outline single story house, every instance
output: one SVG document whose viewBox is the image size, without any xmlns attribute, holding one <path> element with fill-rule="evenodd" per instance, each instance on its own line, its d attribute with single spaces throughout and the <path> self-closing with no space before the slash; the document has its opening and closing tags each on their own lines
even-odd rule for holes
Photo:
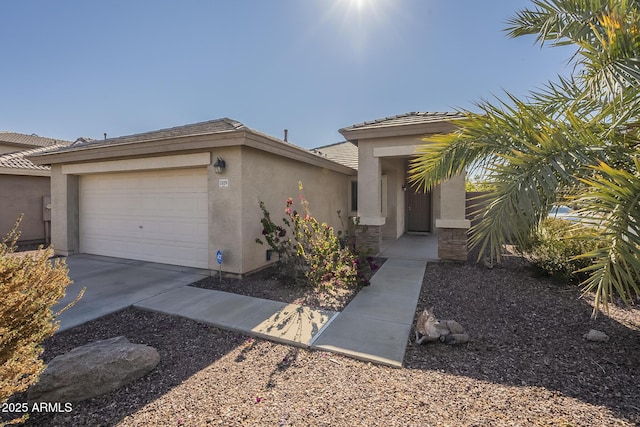
<svg viewBox="0 0 640 427">
<path fill-rule="evenodd" d="M 24 214 L 19 230 L 21 234 L 19 240 L 19 244 L 23 245 L 47 243 L 49 238 L 50 222 L 50 166 L 33 164 L 26 156 L 70 145 L 70 141 L 56 140 L 35 135 L 28 135 L 12 132 L 0 132 L 0 197 L 2 208 L 0 212 L 0 234 L 3 238 L 13 227 L 19 215 Z"/>
<path fill-rule="evenodd" d="M 85 253 L 135 259 L 222 271 L 242 275 L 267 265 L 266 247 L 256 244 L 255 239 L 261 235 L 259 200 L 264 201 L 274 221 L 284 216 L 285 199 L 298 196 L 298 181 L 302 182 L 313 215 L 321 221 L 340 227 L 337 211 L 358 215 L 372 233 L 372 248 L 384 237 L 397 238 L 406 231 L 465 230 L 462 222 L 458 222 L 458 205 L 462 206 L 461 217 L 464 222 L 464 178 L 456 179 L 437 188 L 428 198 L 430 205 L 420 211 L 429 216 L 427 228 L 415 228 L 413 214 L 405 221 L 405 214 L 414 209 L 405 210 L 405 195 L 413 193 L 406 188 L 406 164 L 422 137 L 443 129 L 452 129 L 453 116 L 409 113 L 425 123 L 417 126 L 392 120 L 376 132 L 370 130 L 371 124 L 361 124 L 340 130 L 348 142 L 308 150 L 252 129 L 237 121 L 226 118 L 116 138 L 75 143 L 55 151 L 38 154 L 30 158 L 35 164 L 51 166 L 52 208 L 52 242 L 58 255 Z M 217 265 L 216 251 L 223 253 L 222 266 Z M 409 126 L 412 133 L 408 135 L 404 126 Z"/>
</svg>

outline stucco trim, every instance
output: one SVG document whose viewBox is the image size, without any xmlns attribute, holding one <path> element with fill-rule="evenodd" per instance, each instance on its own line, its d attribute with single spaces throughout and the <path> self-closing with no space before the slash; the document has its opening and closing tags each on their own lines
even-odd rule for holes
<svg viewBox="0 0 640 427">
<path fill-rule="evenodd" d="M 24 168 L 12 168 L 0 167 L 0 175 L 11 175 L 34 176 L 39 176 L 50 177 L 51 173 L 49 170 L 30 169 Z"/>
<path fill-rule="evenodd" d="M 211 164 L 211 152 L 197 153 L 179 155 L 117 160 L 99 162 L 72 164 L 66 164 L 62 165 L 62 174 L 69 174 L 78 175 L 96 173 L 138 171 L 179 168 L 205 166 Z"/>
<path fill-rule="evenodd" d="M 436 224 L 435 224 L 437 228 L 450 228 L 465 229 L 469 229 L 471 225 L 470 220 L 441 219 L 436 219 Z"/>
<path fill-rule="evenodd" d="M 376 147 L 373 150 L 373 157 L 400 157 L 411 156 L 415 154 L 416 152 L 417 145 L 406 145 L 404 146 L 398 146 Z"/>
<path fill-rule="evenodd" d="M 386 224 L 386 217 L 360 217 L 359 219 L 359 223 L 363 225 L 381 226 Z"/>
</svg>

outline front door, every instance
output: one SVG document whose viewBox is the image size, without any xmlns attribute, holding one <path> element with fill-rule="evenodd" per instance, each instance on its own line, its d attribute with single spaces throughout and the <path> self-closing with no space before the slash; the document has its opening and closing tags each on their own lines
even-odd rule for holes
<svg viewBox="0 0 640 427">
<path fill-rule="evenodd" d="M 408 187 L 405 193 L 407 227 L 407 231 L 422 232 L 431 232 L 431 192 L 424 192 L 423 189 L 416 189 L 409 186 Z"/>
</svg>

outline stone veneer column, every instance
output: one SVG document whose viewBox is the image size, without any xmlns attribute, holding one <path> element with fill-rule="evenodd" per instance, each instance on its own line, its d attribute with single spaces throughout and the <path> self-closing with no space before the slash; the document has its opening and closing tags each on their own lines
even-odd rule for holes
<svg viewBox="0 0 640 427">
<path fill-rule="evenodd" d="M 379 254 L 382 240 L 382 226 L 368 225 L 358 225 L 355 230 L 356 238 L 356 247 L 369 251 L 373 255 Z"/>
<path fill-rule="evenodd" d="M 461 228 L 440 228 L 438 231 L 438 256 L 441 260 L 460 261 L 466 261 L 468 252 L 467 241 L 467 229 Z"/>
</svg>

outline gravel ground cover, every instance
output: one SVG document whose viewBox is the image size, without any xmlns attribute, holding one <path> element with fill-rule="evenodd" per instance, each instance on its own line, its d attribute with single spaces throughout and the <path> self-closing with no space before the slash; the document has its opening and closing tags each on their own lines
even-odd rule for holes
<svg viewBox="0 0 640 427">
<path fill-rule="evenodd" d="M 342 311 L 364 286 L 360 286 L 349 288 L 334 288 L 318 294 L 312 287 L 283 283 L 278 277 L 276 267 L 271 267 L 247 276 L 241 280 L 235 278 L 215 275 L 202 279 L 191 286 L 235 293 L 254 297 L 304 305 L 332 311 Z M 382 266 L 387 259 L 381 258 L 374 258 L 372 262 L 378 268 Z"/>
<path fill-rule="evenodd" d="M 405 357 L 405 369 L 394 369 L 357 361 L 331 353 L 304 350 L 252 338 L 180 318 L 128 308 L 56 335 L 45 343 L 45 360 L 91 341 L 122 335 L 134 342 L 156 347 L 162 359 L 155 371 L 116 392 L 75 404 L 69 413 L 32 414 L 26 425 L 49 426 L 201 426 L 210 425 L 239 426 L 628 426 L 640 424 L 640 309 L 612 307 L 609 315 L 590 319 L 591 307 L 589 299 L 579 299 L 580 291 L 535 276 L 518 260 L 493 269 L 465 264 L 428 264 L 416 315 L 425 307 L 433 307 L 438 318 L 455 319 L 466 327 L 472 342 L 458 347 L 435 343 L 419 346 L 409 343 Z M 612 338 L 606 343 L 586 342 L 582 336 L 592 328 L 606 332 Z M 244 280 L 227 283 L 227 291 L 234 291 L 233 285 L 241 287 Z M 282 290 L 280 300 L 290 299 L 288 290 Z M 25 401 L 20 394 L 10 401 Z"/>
</svg>

